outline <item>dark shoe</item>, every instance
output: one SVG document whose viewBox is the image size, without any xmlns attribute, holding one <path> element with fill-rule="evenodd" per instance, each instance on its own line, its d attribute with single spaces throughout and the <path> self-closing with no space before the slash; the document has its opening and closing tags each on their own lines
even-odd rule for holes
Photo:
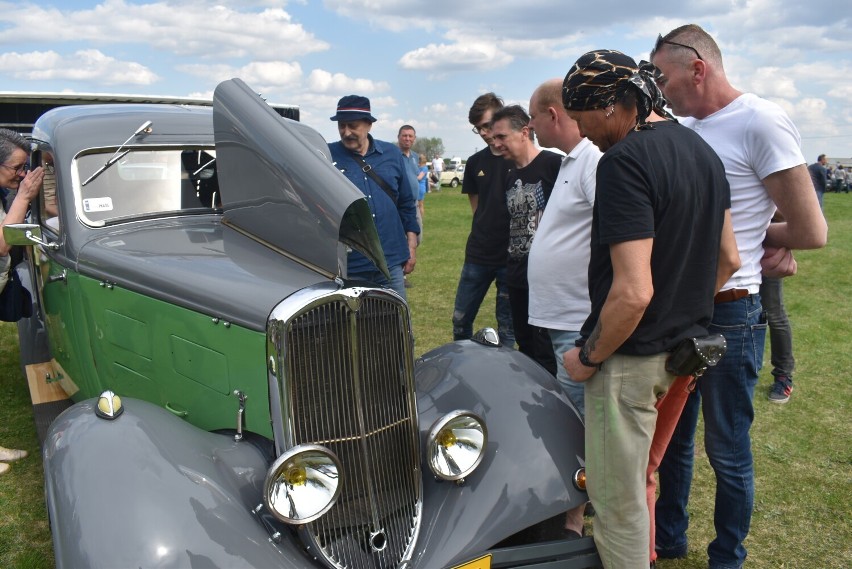
<svg viewBox="0 0 852 569">
<path fill-rule="evenodd" d="M 785 403 L 789 401 L 793 388 L 793 382 L 791 378 L 780 376 L 775 378 L 768 397 L 769 401 L 775 403 Z"/>
<path fill-rule="evenodd" d="M 573 530 L 565 529 L 564 530 L 564 539 L 568 540 L 572 540 L 579 539 L 583 537 L 583 535 Z"/>
</svg>

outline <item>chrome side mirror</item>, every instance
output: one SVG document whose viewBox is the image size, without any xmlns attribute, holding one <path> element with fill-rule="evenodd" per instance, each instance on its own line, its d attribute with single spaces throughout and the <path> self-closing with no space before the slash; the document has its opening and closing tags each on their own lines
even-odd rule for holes
<svg viewBox="0 0 852 569">
<path fill-rule="evenodd" d="M 42 236 L 41 227 L 37 224 L 20 223 L 22 224 L 11 224 L 3 226 L 3 235 L 4 239 L 8 245 L 21 245 L 25 246 L 32 245 L 40 245 L 46 248 L 55 250 L 59 248 L 59 243 L 45 241 Z"/>
</svg>

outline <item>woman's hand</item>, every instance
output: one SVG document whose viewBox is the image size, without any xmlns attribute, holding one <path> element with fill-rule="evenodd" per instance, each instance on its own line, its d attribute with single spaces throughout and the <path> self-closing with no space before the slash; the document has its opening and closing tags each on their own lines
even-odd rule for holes
<svg viewBox="0 0 852 569">
<path fill-rule="evenodd" d="M 19 198 L 25 199 L 28 203 L 35 199 L 41 191 L 44 177 L 44 169 L 40 166 L 28 172 L 20 183 L 17 192 L 16 199 Z"/>
</svg>

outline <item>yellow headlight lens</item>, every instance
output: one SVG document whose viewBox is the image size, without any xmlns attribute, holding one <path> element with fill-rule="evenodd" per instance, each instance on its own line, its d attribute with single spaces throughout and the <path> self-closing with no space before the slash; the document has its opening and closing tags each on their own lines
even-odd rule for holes
<svg viewBox="0 0 852 569">
<path fill-rule="evenodd" d="M 269 469 L 264 486 L 264 503 L 271 513 L 280 520 L 292 524 L 304 524 L 319 518 L 336 502 L 340 492 L 340 475 L 342 468 L 336 455 L 327 448 L 317 445 L 300 445 L 289 450 L 280 456 Z"/>
<path fill-rule="evenodd" d="M 103 391 L 96 402 L 95 412 L 97 416 L 105 419 L 112 420 L 121 415 L 124 410 L 120 397 L 110 390 Z"/>
<path fill-rule="evenodd" d="M 441 417 L 431 428 L 428 442 L 429 464 L 432 471 L 437 477 L 447 480 L 460 480 L 471 474 L 483 459 L 487 442 L 487 431 L 484 421 L 473 412 L 458 410 Z"/>
</svg>

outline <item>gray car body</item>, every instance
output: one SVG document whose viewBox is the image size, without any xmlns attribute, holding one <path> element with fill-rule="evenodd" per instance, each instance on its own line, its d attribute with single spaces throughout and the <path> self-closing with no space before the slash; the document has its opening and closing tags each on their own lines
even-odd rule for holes
<svg viewBox="0 0 852 569">
<path fill-rule="evenodd" d="M 57 110 L 40 121 L 34 134 L 50 143 L 59 170 L 85 149 L 117 146 L 145 120 L 153 120 L 155 136 L 168 137 L 169 125 L 178 124 L 183 143 L 210 145 L 214 129 L 224 208 L 223 214 L 171 218 L 96 228 L 86 226 L 73 217 L 74 207 L 64 207 L 63 232 L 55 259 L 81 273 L 256 330 L 263 330 L 274 304 L 296 291 L 322 282 L 344 287 L 346 243 L 360 248 L 381 262 L 372 225 L 364 221 L 365 199 L 330 164 L 321 138 L 306 127 L 270 116 L 256 95 L 237 79 L 218 87 L 213 112 L 168 106 Z M 267 567 L 298 568 L 321 566 L 303 546 L 298 530 L 253 511 L 260 503 L 264 478 L 274 456 L 271 443 L 255 435 L 236 443 L 232 433 L 205 432 L 149 402 L 127 398 L 124 413 L 112 422 L 95 416 L 93 399 L 76 403 L 52 424 L 43 448 L 47 504 L 52 526 L 57 567 Z M 422 451 L 434 420 L 459 408 L 479 413 L 490 429 L 484 460 L 463 485 L 435 480 L 424 457 L 421 529 L 409 567 L 436 568 L 454 566 L 486 553 L 505 537 L 584 502 L 587 496 L 573 487 L 572 476 L 583 464 L 583 423 L 552 377 L 533 361 L 514 350 L 465 341 L 446 345 L 422 356 L 414 365 Z M 590 537 L 562 546 L 562 551 L 587 551 L 573 568 L 597 566 Z M 270 229 L 270 211 L 291 221 Z M 69 200 L 68 190 L 59 187 L 59 200 Z M 61 171 L 57 178 L 71 180 L 70 172 Z M 503 559 L 527 554 L 508 552 Z"/>
</svg>

